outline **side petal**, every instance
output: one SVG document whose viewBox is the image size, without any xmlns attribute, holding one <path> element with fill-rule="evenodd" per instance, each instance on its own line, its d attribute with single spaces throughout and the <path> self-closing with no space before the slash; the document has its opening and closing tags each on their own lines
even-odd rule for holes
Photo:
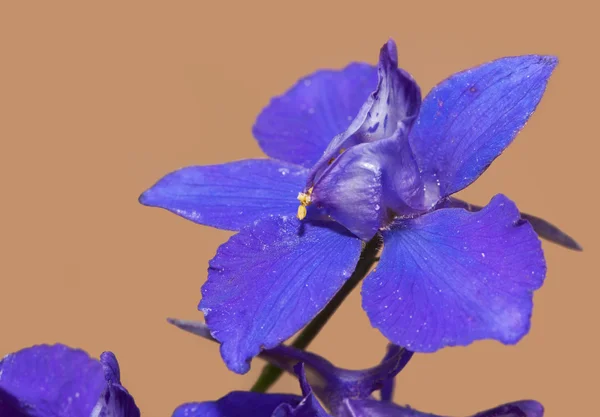
<svg viewBox="0 0 600 417">
<path fill-rule="evenodd" d="M 390 223 L 394 216 L 408 216 L 428 210 L 436 203 L 439 195 L 431 196 L 421 181 L 418 169 L 406 141 L 399 138 L 387 138 L 376 142 L 359 144 L 346 151 L 320 178 L 312 190 L 311 202 L 320 207 L 333 219 L 367 242 L 383 227 Z"/>
<path fill-rule="evenodd" d="M 529 222 L 539 237 L 546 240 L 572 250 L 581 251 L 583 250 L 582 246 L 576 241 L 556 226 L 541 218 L 527 213 L 521 213 L 521 217 Z M 455 198 L 450 198 L 444 202 L 444 207 L 457 207 L 466 209 L 466 210 L 475 212 L 481 210 L 481 206 L 474 205 Z"/>
<path fill-rule="evenodd" d="M 264 417 L 271 417 L 275 409 L 284 404 L 294 407 L 298 405 L 302 399 L 302 397 L 284 394 L 273 394 L 237 391 L 232 392 L 216 401 L 183 404 L 174 411 L 172 417 L 237 417 L 241 416 Z"/>
<path fill-rule="evenodd" d="M 516 205 L 504 196 L 497 194 L 483 210 L 473 213 L 460 209 L 441 209 L 420 217 L 398 223 L 384 233 L 384 250 L 379 265 L 363 284 L 363 306 L 371 321 L 390 341 L 417 352 L 432 352 L 446 346 L 465 345 L 480 339 L 495 339 L 509 345 L 517 342 L 529 331 L 533 292 L 542 285 L 546 270 L 541 244 L 529 223 L 522 221 Z"/>
<path fill-rule="evenodd" d="M 102 365 L 97 360 L 90 358 L 86 352 L 58 344 L 56 345 L 38 345 L 7 355 L 0 363 L 0 415 L 47 417 L 89 417 L 94 409 L 106 385 L 104 378 Z"/>
<path fill-rule="evenodd" d="M 139 201 L 145 205 L 163 208 L 194 222 L 223 229 L 236 231 L 265 215 L 274 214 L 295 214 L 298 206 L 297 195 L 304 186 L 307 174 L 306 170 L 295 165 L 267 159 L 256 159 L 239 161 L 217 165 L 187 167 L 168 174 L 141 195 Z"/>
<path fill-rule="evenodd" d="M 321 70 L 301 79 L 289 90 L 279 97 L 273 98 L 268 106 L 259 115 L 253 128 L 253 133 L 265 153 L 270 157 L 311 168 L 321 156 L 332 138 L 346 130 L 377 84 L 377 70 L 374 66 L 363 63 L 353 63 L 340 70 Z"/>
<path fill-rule="evenodd" d="M 221 353 L 228 367 L 234 372 L 243 373 L 248 372 L 250 359 L 258 354 L 262 348 L 272 348 L 287 339 L 309 322 L 326 304 L 350 276 L 359 258 L 362 242 L 335 224 L 300 222 L 295 218 L 269 216 L 242 230 L 219 248 L 216 255 L 210 262 L 208 279 L 202 288 L 203 297 L 199 307 L 203 312 L 212 334 L 221 344 Z"/>
<path fill-rule="evenodd" d="M 544 92 L 548 80 L 558 61 L 554 56 L 526 55 L 499 59 L 453 75 L 432 89 L 423 102 L 418 119 L 410 133 L 410 142 L 426 182 L 439 185 L 442 197 L 447 196 L 464 188 L 478 178 L 492 162 L 512 141 L 534 111 Z"/>
</svg>

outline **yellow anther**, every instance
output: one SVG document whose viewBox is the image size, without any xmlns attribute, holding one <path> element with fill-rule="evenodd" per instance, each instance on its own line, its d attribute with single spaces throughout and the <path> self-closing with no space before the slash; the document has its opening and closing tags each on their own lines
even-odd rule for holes
<svg viewBox="0 0 600 417">
<path fill-rule="evenodd" d="M 303 205 L 298 206 L 297 217 L 299 220 L 303 220 L 306 217 L 307 211 L 306 207 Z"/>
<path fill-rule="evenodd" d="M 299 220 L 301 220 L 305 218 L 307 213 L 306 206 L 310 205 L 311 203 L 311 195 L 314 187 L 310 187 L 306 193 L 300 192 L 302 193 L 299 193 L 297 198 L 300 202 L 301 204 L 298 208 L 297 216 Z"/>
</svg>

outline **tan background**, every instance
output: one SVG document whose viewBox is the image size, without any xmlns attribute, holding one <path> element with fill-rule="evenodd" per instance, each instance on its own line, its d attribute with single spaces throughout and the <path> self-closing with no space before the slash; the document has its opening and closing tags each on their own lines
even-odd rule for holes
<svg viewBox="0 0 600 417">
<path fill-rule="evenodd" d="M 390 2 L 367 7 L 367 2 L 250 2 L 170 1 L 37 2 L 3 1 L 0 5 L 0 246 L 1 252 L 0 355 L 37 343 L 61 341 L 99 355 L 103 349 L 114 349 L 121 362 L 124 379 L 146 417 L 167 416 L 183 401 L 215 399 L 232 389 L 248 388 L 262 365 L 257 361 L 249 375 L 243 377 L 227 372 L 214 346 L 168 326 L 164 317 L 201 318 L 196 308 L 209 259 L 229 233 L 198 226 L 163 211 L 139 206 L 137 195 L 166 172 L 185 165 L 216 163 L 262 155 L 249 130 L 255 117 L 271 96 L 282 92 L 299 77 L 321 67 L 340 67 L 353 60 L 376 61 L 379 46 L 391 36 L 398 41 L 401 64 L 416 77 L 425 92 L 451 73 L 497 57 L 527 53 L 556 54 L 561 61 L 538 111 L 515 143 L 463 197 L 482 204 L 500 190 L 515 200 L 522 210 L 544 216 L 577 237 L 587 252 L 575 253 L 545 243 L 549 272 L 546 284 L 537 294 L 532 332 L 515 348 L 488 341 L 416 357 L 399 379 L 397 399 L 425 411 L 460 416 L 510 400 L 533 397 L 547 405 L 547 417 L 592 416 L 597 412 L 598 362 L 597 190 L 599 98 L 597 41 L 600 34 L 592 1 L 518 2 Z M 385 346 L 383 338 L 370 327 L 355 292 L 312 347 L 342 366 L 363 367 L 377 362 Z M 297 388 L 291 377 L 277 385 L 283 391 Z"/>
</svg>

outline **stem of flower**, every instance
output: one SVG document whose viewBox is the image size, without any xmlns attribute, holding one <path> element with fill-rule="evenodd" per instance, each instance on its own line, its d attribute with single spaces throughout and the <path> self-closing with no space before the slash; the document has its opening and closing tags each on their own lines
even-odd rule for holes
<svg viewBox="0 0 600 417">
<path fill-rule="evenodd" d="M 373 266 L 379 259 L 378 255 L 381 247 L 381 238 L 377 235 L 365 245 L 353 274 L 325 307 L 299 334 L 292 344 L 294 348 L 305 350 L 312 341 L 319 333 L 347 297 L 368 273 Z M 263 369 L 259 377 L 252 387 L 251 391 L 264 393 L 278 380 L 283 372 L 282 369 L 268 363 Z"/>
</svg>

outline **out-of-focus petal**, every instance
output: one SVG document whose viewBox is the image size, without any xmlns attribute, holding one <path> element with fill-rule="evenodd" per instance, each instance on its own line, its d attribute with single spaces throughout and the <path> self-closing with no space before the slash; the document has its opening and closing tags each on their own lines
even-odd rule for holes
<svg viewBox="0 0 600 417">
<path fill-rule="evenodd" d="M 554 56 L 526 55 L 499 59 L 453 75 L 432 89 L 423 102 L 418 119 L 410 133 L 410 143 L 423 174 L 426 183 L 439 187 L 441 196 L 447 196 L 464 188 L 474 181 L 511 142 L 533 113 L 544 92 L 548 80 L 558 61 Z"/>
<path fill-rule="evenodd" d="M 301 362 L 294 365 L 294 371 L 299 380 L 303 398 L 301 402 L 295 407 L 285 404 L 276 409 L 272 417 L 334 417 L 326 412 L 313 393 L 311 386 L 307 380 L 304 368 L 304 364 Z"/>
<path fill-rule="evenodd" d="M 516 206 L 504 196 L 498 195 L 481 211 L 474 214 L 462 209 L 441 209 L 417 218 L 399 222 L 384 233 L 384 251 L 376 270 L 367 277 L 362 288 L 363 306 L 371 321 L 390 341 L 417 352 L 432 352 L 446 346 L 465 345 L 480 339 L 495 339 L 509 345 L 517 342 L 529 331 L 533 292 L 542 285 L 546 270 L 541 244 L 531 226 L 522 220 Z"/>
<path fill-rule="evenodd" d="M 539 402 L 532 400 L 523 400 L 520 401 L 504 404 L 489 410 L 484 411 L 476 414 L 472 417 L 543 417 L 544 413 L 544 407 Z"/>
<path fill-rule="evenodd" d="M 374 66 L 363 63 L 353 63 L 340 70 L 320 70 L 300 80 L 289 90 L 281 96 L 273 98 L 270 103 L 259 115 L 253 129 L 253 133 L 265 153 L 271 157 L 303 166 L 307 168 L 312 167 L 322 155 L 327 146 L 334 137 L 347 129 L 372 91 L 377 87 L 377 70 Z"/>
<path fill-rule="evenodd" d="M 401 347 L 391 344 L 382 362 L 374 367 L 363 370 L 350 370 L 338 368 L 330 362 L 318 355 L 289 346 L 280 345 L 273 348 L 264 350 L 260 353 L 259 357 L 280 368 L 290 373 L 294 373 L 301 377 L 301 384 L 306 392 L 308 384 L 315 393 L 330 410 L 339 410 L 342 406 L 341 401 L 345 398 L 369 398 L 375 390 L 389 390 L 396 375 L 404 368 L 414 354 Z M 173 319 L 167 319 L 170 323 L 182 329 L 212 341 L 216 341 L 210 334 L 208 328 L 204 323 L 196 321 Z M 300 362 L 308 371 L 308 376 L 304 382 L 304 374 L 299 372 L 296 367 Z M 391 400 L 391 392 L 382 392 L 386 402 Z"/>
<path fill-rule="evenodd" d="M 390 403 L 381 402 L 371 399 L 363 399 L 359 400 L 348 400 L 345 402 L 346 408 L 338 417 L 442 417 L 434 414 L 421 412 L 406 406 L 400 406 Z M 534 401 L 519 401 L 517 402 L 505 404 L 495 408 L 478 413 L 472 417 L 543 417 L 543 407 L 538 403 Z"/>
<path fill-rule="evenodd" d="M 107 386 L 96 407 L 97 414 L 92 414 L 92 417 L 129 417 L 140 417 L 140 411 L 131 395 L 121 383 L 120 378 L 120 368 L 116 356 L 111 351 L 106 351 L 101 354 L 100 359 L 104 370 L 104 374 Z"/>
<path fill-rule="evenodd" d="M 521 217 L 529 222 L 538 235 L 540 237 L 551 242 L 572 250 L 581 251 L 583 250 L 582 246 L 574 239 L 558 228 L 549 222 L 539 217 L 525 213 L 521 213 Z M 455 198 L 450 198 L 444 203 L 444 207 L 456 207 L 463 208 L 467 210 L 475 212 L 481 210 L 481 206 L 474 205 Z"/>
<path fill-rule="evenodd" d="M 233 162 L 217 165 L 187 167 L 168 174 L 140 196 L 140 202 L 145 205 L 163 208 L 194 222 L 227 230 L 238 230 L 261 217 L 271 214 L 294 215 L 298 206 L 297 195 L 304 185 L 308 172 L 299 166 L 267 159 L 253 159 Z"/>
<path fill-rule="evenodd" d="M 0 363 L 0 415 L 5 416 L 58 417 L 89 417 L 106 385 L 103 374 L 102 366 L 99 361 L 93 359 L 84 351 L 57 344 L 52 346 L 46 345 L 33 346 L 5 356 Z"/>
<path fill-rule="evenodd" d="M 243 417 L 247 416 L 258 417 L 271 417 L 275 409 L 285 404 L 295 408 L 303 398 L 295 395 L 246 392 L 236 391 L 229 394 L 216 401 L 183 404 L 174 411 L 172 417 Z"/>
<path fill-rule="evenodd" d="M 296 218 L 271 216 L 261 220 L 242 230 L 219 248 L 215 257 L 210 262 L 208 279 L 202 289 L 203 297 L 199 307 L 204 314 L 212 334 L 221 344 L 221 353 L 228 367 L 235 372 L 244 373 L 248 371 L 250 359 L 258 354 L 261 349 L 275 347 L 298 331 L 318 313 L 351 275 L 360 255 L 361 241 L 333 223 L 301 223 Z"/>
</svg>

